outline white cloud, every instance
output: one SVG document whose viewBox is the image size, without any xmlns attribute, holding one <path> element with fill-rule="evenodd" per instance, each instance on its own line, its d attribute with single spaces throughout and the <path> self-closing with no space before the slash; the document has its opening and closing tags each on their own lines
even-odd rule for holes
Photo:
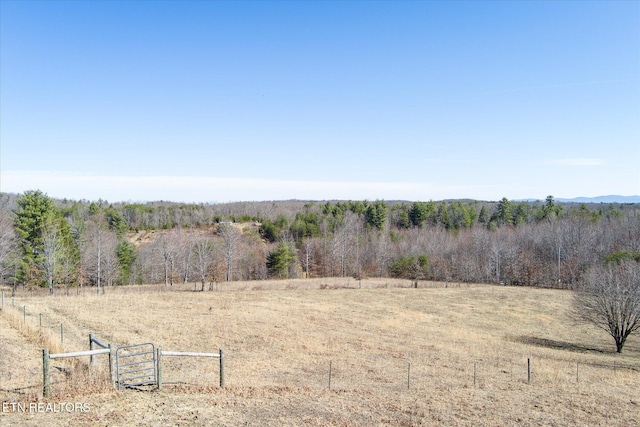
<svg viewBox="0 0 640 427">
<path fill-rule="evenodd" d="M 328 200 L 332 199 L 353 200 L 439 200 L 449 198 L 462 198 L 499 199 L 499 189 L 492 186 L 472 185 L 438 185 L 430 183 L 406 182 L 353 182 L 331 181 L 297 181 L 188 176 L 110 176 L 41 171 L 6 171 L 1 174 L 0 191 L 10 193 L 21 193 L 27 190 L 38 189 L 55 198 L 96 200 L 101 199 L 113 202 L 129 201 L 140 202 L 161 200 L 179 202 L 219 202 L 299 199 L 304 200 Z"/>
<path fill-rule="evenodd" d="M 545 164 L 563 166 L 600 166 L 606 163 L 604 160 L 595 158 L 584 158 L 581 157 L 577 158 L 552 159 L 545 162 Z"/>
</svg>

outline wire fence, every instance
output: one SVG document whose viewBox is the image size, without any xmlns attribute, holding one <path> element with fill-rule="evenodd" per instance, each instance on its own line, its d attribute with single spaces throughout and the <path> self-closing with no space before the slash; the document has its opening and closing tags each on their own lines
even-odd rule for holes
<svg viewBox="0 0 640 427">
<path fill-rule="evenodd" d="M 449 360 L 433 360 L 426 349 L 424 355 L 410 359 L 383 355 L 358 356 L 340 355 L 330 358 L 309 355 L 291 360 L 275 360 L 270 354 L 259 355 L 230 353 L 227 357 L 228 372 L 224 378 L 218 365 L 205 358 L 189 357 L 163 357 L 162 382 L 165 387 L 193 388 L 194 392 L 223 383 L 232 387 L 297 387 L 314 389 L 378 391 L 427 390 L 447 390 L 472 387 L 485 388 L 501 384 L 515 384 L 548 387 L 607 384 L 616 383 L 637 388 L 640 384 L 640 363 L 636 364 L 591 360 L 588 356 L 579 355 L 574 358 L 569 354 L 564 357 L 523 356 L 517 360 L 495 354 L 472 354 L 452 356 Z M 13 326 L 37 333 L 43 346 L 59 353 L 67 346 L 78 347 L 78 338 L 75 333 L 70 337 L 65 334 L 68 328 L 79 329 L 78 325 L 68 325 L 46 314 L 29 308 L 26 303 L 3 297 L 1 309 L 13 318 Z M 91 350 L 98 347 L 106 346 L 90 334 L 87 345 L 86 335 L 80 347 Z M 108 362 L 102 360 L 103 370 L 108 369 Z M 60 375 L 57 381 L 64 381 L 64 376 Z M 256 359 L 263 361 L 256 365 Z"/>
</svg>

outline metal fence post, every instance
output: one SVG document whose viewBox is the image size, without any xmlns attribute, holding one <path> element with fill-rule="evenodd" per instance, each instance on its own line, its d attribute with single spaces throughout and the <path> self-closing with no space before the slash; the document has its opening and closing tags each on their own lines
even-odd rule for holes
<svg viewBox="0 0 640 427">
<path fill-rule="evenodd" d="M 90 350 L 93 350 L 94 348 L 93 336 L 91 332 L 89 332 L 89 346 Z M 94 364 L 94 357 L 92 354 L 90 357 L 90 366 Z"/>
<path fill-rule="evenodd" d="M 224 364 L 224 354 L 222 349 L 219 350 L 220 362 L 220 387 L 223 388 L 225 387 L 225 383 Z"/>
<path fill-rule="evenodd" d="M 116 356 L 115 351 L 116 351 L 111 343 L 108 344 L 109 352 L 109 365 L 110 379 L 113 387 L 116 388 L 116 374 L 114 366 L 116 362 Z"/>
<path fill-rule="evenodd" d="M 162 386 L 162 369 L 161 365 L 162 361 L 162 352 L 160 347 L 156 348 L 157 353 L 156 364 L 157 364 L 156 368 L 157 372 L 157 386 L 158 390 L 161 390 Z"/>
</svg>

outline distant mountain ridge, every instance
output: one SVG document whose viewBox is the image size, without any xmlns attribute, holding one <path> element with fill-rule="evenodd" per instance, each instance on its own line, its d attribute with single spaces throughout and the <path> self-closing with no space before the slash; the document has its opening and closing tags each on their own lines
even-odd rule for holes
<svg viewBox="0 0 640 427">
<path fill-rule="evenodd" d="M 610 195 L 605 196 L 589 197 L 579 197 L 566 199 L 560 198 L 554 199 L 559 202 L 582 203 L 640 203 L 640 196 L 632 196 Z"/>
</svg>

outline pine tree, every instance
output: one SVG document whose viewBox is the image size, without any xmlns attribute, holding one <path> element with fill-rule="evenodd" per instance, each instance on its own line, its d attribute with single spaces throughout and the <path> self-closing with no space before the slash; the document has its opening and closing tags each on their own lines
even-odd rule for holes
<svg viewBox="0 0 640 427">
<path fill-rule="evenodd" d="M 496 211 L 492 220 L 494 219 L 497 221 L 498 225 L 511 224 L 513 223 L 513 204 L 505 197 L 503 197 L 498 204 Z"/>
<path fill-rule="evenodd" d="M 267 257 L 267 267 L 270 277 L 287 278 L 291 277 L 292 270 L 295 265 L 296 258 L 294 250 L 289 243 L 283 241 L 278 244 L 275 250 L 269 253 Z"/>
<path fill-rule="evenodd" d="M 117 251 L 117 255 L 118 261 L 120 265 L 120 284 L 129 284 L 136 256 L 136 249 L 134 245 L 127 240 L 123 240 L 118 244 Z"/>
<path fill-rule="evenodd" d="M 59 272 L 60 260 L 65 257 L 76 265 L 79 259 L 79 254 L 76 242 L 72 238 L 68 224 L 63 218 L 60 211 L 52 199 L 39 190 L 31 190 L 25 192 L 17 201 L 18 208 L 15 212 L 14 226 L 19 237 L 22 256 L 21 264 L 17 274 L 17 279 L 23 283 L 33 282 L 42 286 L 47 285 L 53 292 L 53 285 L 59 278 Z"/>
<path fill-rule="evenodd" d="M 365 213 L 367 225 L 381 230 L 384 226 L 386 220 L 387 208 L 387 204 L 383 201 L 376 201 L 376 202 L 368 206 Z"/>
</svg>

